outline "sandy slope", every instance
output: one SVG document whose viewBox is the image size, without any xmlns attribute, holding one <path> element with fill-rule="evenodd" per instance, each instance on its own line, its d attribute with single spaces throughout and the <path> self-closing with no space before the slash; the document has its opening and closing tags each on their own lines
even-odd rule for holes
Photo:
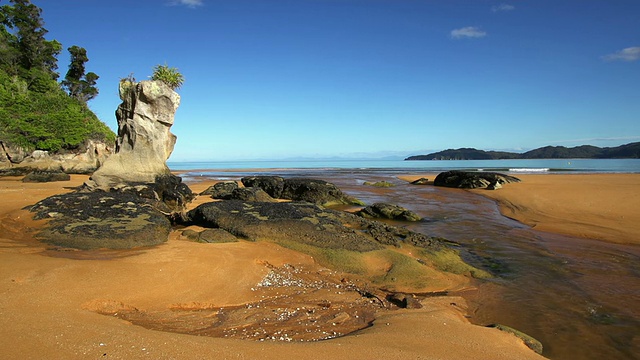
<svg viewBox="0 0 640 360">
<path fill-rule="evenodd" d="M 46 196 L 65 191 L 64 187 L 79 185 L 86 177 L 74 176 L 71 182 L 42 184 L 24 184 L 13 178 L 0 179 L 0 352 L 2 359 L 136 359 L 140 358 L 159 359 L 276 359 L 287 358 L 310 359 L 464 359 L 539 359 L 519 339 L 497 330 L 470 325 L 458 309 L 464 308 L 464 299 L 452 297 L 427 299 L 420 310 L 382 311 L 373 326 L 354 335 L 321 342 L 301 343 L 262 342 L 193 336 L 146 329 L 115 317 L 98 314 L 93 310 L 111 307 L 115 309 L 134 308 L 150 311 L 192 306 L 196 308 L 227 306 L 255 301 L 258 293 L 252 290 L 268 271 L 264 264 L 268 262 L 276 266 L 286 263 L 320 269 L 310 257 L 267 243 L 202 244 L 185 241 L 175 231 L 166 244 L 145 250 L 87 253 L 51 251 L 25 237 L 28 227 L 38 225 L 28 220 L 29 213 L 20 209 Z"/>
</svg>

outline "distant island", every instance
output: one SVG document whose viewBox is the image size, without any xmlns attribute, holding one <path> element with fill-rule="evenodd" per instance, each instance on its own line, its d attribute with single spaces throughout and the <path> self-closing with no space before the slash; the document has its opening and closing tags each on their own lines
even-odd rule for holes
<svg viewBox="0 0 640 360">
<path fill-rule="evenodd" d="M 562 146 L 547 146 L 521 153 L 494 151 L 486 151 L 473 148 L 468 148 L 450 149 L 425 155 L 417 155 L 408 157 L 404 160 L 487 160 L 510 159 L 574 159 L 578 158 L 593 159 L 640 158 L 640 142 L 636 142 L 614 147 L 598 147 L 589 145 L 585 145 L 569 148 Z"/>
</svg>

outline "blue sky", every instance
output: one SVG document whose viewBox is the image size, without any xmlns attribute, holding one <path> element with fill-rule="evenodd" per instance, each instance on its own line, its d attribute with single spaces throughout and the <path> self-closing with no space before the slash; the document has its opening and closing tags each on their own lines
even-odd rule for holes
<svg viewBox="0 0 640 360">
<path fill-rule="evenodd" d="M 42 10 L 49 39 L 58 39 L 66 49 L 74 44 L 88 49 L 87 71 L 98 73 L 100 94 L 89 105 L 111 128 L 116 129 L 114 112 L 118 104 L 117 82 L 131 73 L 139 80 L 148 79 L 154 65 L 163 64 L 178 68 L 187 79 L 179 92 L 182 99 L 172 131 L 179 138 L 170 161 L 272 159 L 296 157 L 376 157 L 386 155 L 407 156 L 452 148 L 471 147 L 488 150 L 527 150 L 547 145 L 580 145 L 615 146 L 640 139 L 640 0 L 519 0 L 515 1 L 453 0 L 138 0 L 134 1 L 32 0 Z M 58 58 L 62 77 L 68 68 L 67 50 Z"/>
</svg>

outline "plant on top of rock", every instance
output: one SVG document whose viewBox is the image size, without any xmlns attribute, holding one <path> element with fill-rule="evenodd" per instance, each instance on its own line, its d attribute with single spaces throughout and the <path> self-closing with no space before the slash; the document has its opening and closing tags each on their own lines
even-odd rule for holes
<svg viewBox="0 0 640 360">
<path fill-rule="evenodd" d="M 166 65 L 156 65 L 153 70 L 153 73 L 151 77 L 152 80 L 158 80 L 163 82 L 167 85 L 173 90 L 180 88 L 184 81 L 183 75 L 179 72 L 177 68 L 170 67 Z"/>
</svg>

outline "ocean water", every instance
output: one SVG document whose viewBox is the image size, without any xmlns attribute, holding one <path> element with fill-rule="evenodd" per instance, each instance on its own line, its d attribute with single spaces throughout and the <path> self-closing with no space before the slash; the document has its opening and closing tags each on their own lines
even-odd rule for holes
<svg viewBox="0 0 640 360">
<path fill-rule="evenodd" d="M 392 173 L 411 172 L 438 172 L 450 170 L 477 170 L 513 173 L 573 173 L 577 172 L 590 173 L 640 173 L 640 159 L 533 159 L 529 160 L 441 160 L 419 161 L 387 160 L 284 160 L 240 161 L 188 162 L 167 162 L 170 169 L 176 171 L 184 171 L 201 170 L 200 173 L 210 170 L 253 170 L 258 169 L 276 172 L 280 170 L 313 170 L 338 171 L 359 171 Z"/>
</svg>

